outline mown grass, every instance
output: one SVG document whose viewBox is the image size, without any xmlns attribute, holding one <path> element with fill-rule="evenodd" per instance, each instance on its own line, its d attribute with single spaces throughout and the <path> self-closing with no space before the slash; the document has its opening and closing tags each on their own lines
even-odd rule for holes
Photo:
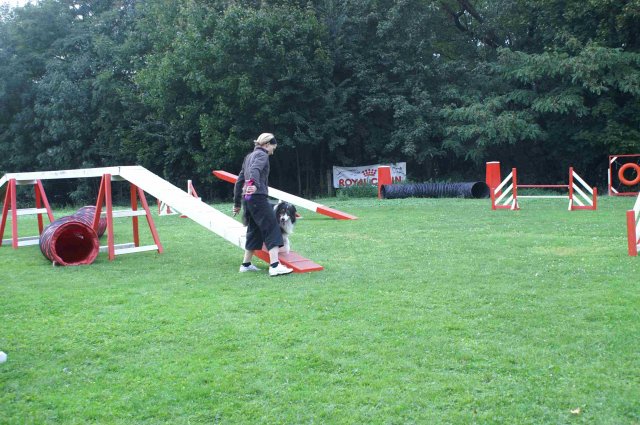
<svg viewBox="0 0 640 425">
<path fill-rule="evenodd" d="M 640 258 L 627 257 L 624 212 L 633 200 L 603 197 L 598 211 L 567 212 L 564 201 L 522 200 L 522 211 L 491 211 L 488 200 L 438 199 L 327 199 L 319 201 L 359 217 L 357 221 L 337 221 L 304 210 L 292 242 L 294 249 L 326 267 L 320 272 L 269 279 L 261 261 L 262 273 L 237 274 L 242 251 L 190 221 L 175 216 L 155 218 L 166 253 L 143 253 L 120 256 L 110 263 L 102 253 L 91 267 L 52 267 L 36 247 L 0 247 L 0 347 L 10 358 L 0 366 L 0 423 L 129 424 L 297 423 L 359 424 L 424 423 L 587 424 L 640 424 Z M 115 242 L 130 241 L 130 223 L 119 218 Z M 20 217 L 21 232 L 32 235 L 36 221 Z M 215 206 L 228 212 L 230 204 Z"/>
</svg>

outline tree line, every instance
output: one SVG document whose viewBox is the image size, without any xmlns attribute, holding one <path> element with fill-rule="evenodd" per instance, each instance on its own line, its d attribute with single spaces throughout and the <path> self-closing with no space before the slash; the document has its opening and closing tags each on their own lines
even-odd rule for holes
<svg viewBox="0 0 640 425">
<path fill-rule="evenodd" d="M 565 181 L 569 164 L 591 183 L 606 184 L 607 154 L 640 153 L 640 4 L 638 0 L 295 0 L 96 0 L 90 1 L 44 0 L 24 7 L 0 10 L 0 173 L 139 164 L 181 186 L 190 178 L 205 198 L 229 196 L 230 188 L 211 177 L 212 168 L 236 172 L 259 132 L 275 132 L 280 146 L 272 161 L 272 186 L 310 197 L 327 192 L 330 167 L 406 161 L 409 178 L 415 181 L 483 181 L 485 161 L 499 160 L 507 167 L 518 167 L 521 179 L 539 183 Z M 94 182 L 58 182 L 61 193 L 75 204 L 95 199 Z"/>
</svg>

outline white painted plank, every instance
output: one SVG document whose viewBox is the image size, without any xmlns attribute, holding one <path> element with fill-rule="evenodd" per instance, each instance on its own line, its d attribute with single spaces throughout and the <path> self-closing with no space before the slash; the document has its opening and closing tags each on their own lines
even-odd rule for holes
<svg viewBox="0 0 640 425">
<path fill-rule="evenodd" d="M 246 233 L 246 229 L 241 223 L 194 197 L 158 176 L 142 167 L 121 167 L 120 172 L 122 177 L 156 198 L 185 215 L 192 220 L 237 246 L 244 249 L 244 240 Z"/>
<path fill-rule="evenodd" d="M 130 243 L 116 244 L 114 246 L 114 250 L 129 248 L 135 247 L 135 244 L 132 242 L 128 242 Z M 100 253 L 104 253 L 108 252 L 108 247 L 109 246 L 105 245 L 99 247 L 99 251 Z"/>
<path fill-rule="evenodd" d="M 40 237 L 38 236 L 30 236 L 28 237 L 24 237 L 18 238 L 18 246 L 28 246 L 35 245 L 39 244 Z M 6 243 L 8 245 L 12 244 L 12 239 L 8 238 L 10 239 L 2 239 L 3 247 Z"/>
<path fill-rule="evenodd" d="M 24 208 L 22 209 L 17 209 L 16 211 L 16 215 L 18 216 L 29 215 L 42 214 L 46 214 L 48 209 L 44 208 Z M 12 210 L 8 210 L 7 217 L 11 216 L 12 212 Z"/>
<path fill-rule="evenodd" d="M 548 199 L 557 198 L 568 199 L 568 195 L 518 195 L 518 198 L 537 198 L 541 199 L 548 198 Z"/>
<path fill-rule="evenodd" d="M 128 210 L 114 210 L 111 215 L 115 218 L 130 217 L 138 216 L 142 216 L 146 215 L 146 211 L 144 209 L 135 211 L 130 209 L 126 209 Z M 102 216 L 106 216 L 106 211 L 103 210 L 101 214 Z"/>
<path fill-rule="evenodd" d="M 128 248 L 116 249 L 114 251 L 114 255 L 120 255 L 132 253 L 149 251 L 158 250 L 158 246 L 156 245 L 148 245 L 144 246 Z"/>
<path fill-rule="evenodd" d="M 43 180 L 58 179 L 75 178 L 96 177 L 100 177 L 104 174 L 110 174 L 116 176 L 120 175 L 120 169 L 127 167 L 103 167 L 101 168 L 73 169 L 68 170 L 46 171 L 42 171 L 19 173 L 8 173 L 4 176 L 8 179 L 14 178 L 17 180 L 37 180 L 35 179 Z"/>
<path fill-rule="evenodd" d="M 288 202 L 301 207 L 309 210 L 313 212 L 316 212 L 318 208 L 322 206 L 322 205 L 312 201 L 288 193 L 280 190 L 269 187 L 268 190 L 268 196 L 284 201 Z"/>
</svg>

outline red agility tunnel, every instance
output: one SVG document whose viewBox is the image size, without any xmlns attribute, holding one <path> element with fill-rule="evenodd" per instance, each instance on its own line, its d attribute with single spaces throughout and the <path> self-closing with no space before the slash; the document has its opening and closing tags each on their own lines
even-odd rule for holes
<svg viewBox="0 0 640 425">
<path fill-rule="evenodd" d="M 40 237 L 40 249 L 45 256 L 55 264 L 66 266 L 91 264 L 96 258 L 99 252 L 99 242 L 97 234 L 90 226 L 83 223 L 73 216 L 68 216 L 56 220 L 44 229 Z"/>
<path fill-rule="evenodd" d="M 99 251 L 99 237 L 104 234 L 107 225 L 105 217 L 99 220 L 97 234 L 92 227 L 96 206 L 84 206 L 71 216 L 63 217 L 55 221 L 45 228 L 40 238 L 40 247 L 43 254 L 55 264 L 66 266 L 91 264 L 97 256 Z"/>
<path fill-rule="evenodd" d="M 95 206 L 84 206 L 71 216 L 76 218 L 77 220 L 90 227 L 92 227 L 96 208 Z M 106 229 L 107 225 L 106 217 L 101 217 L 98 224 L 97 235 L 99 238 L 103 235 Z"/>
</svg>

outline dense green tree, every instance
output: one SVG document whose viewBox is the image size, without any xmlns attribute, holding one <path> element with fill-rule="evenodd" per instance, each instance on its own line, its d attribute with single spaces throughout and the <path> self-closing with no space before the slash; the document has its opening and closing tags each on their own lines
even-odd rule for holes
<svg viewBox="0 0 640 425">
<path fill-rule="evenodd" d="M 486 8 L 491 14 L 489 19 L 499 31 L 501 44 L 496 46 L 497 58 L 478 64 L 479 75 L 475 78 L 485 82 L 485 86 L 477 85 L 471 96 L 459 96 L 442 112 L 448 123 L 446 144 L 454 149 L 467 152 L 479 161 L 486 159 L 504 159 L 515 165 L 536 164 L 535 169 L 528 172 L 532 178 L 566 180 L 566 166 L 575 165 L 592 181 L 605 182 L 606 154 L 637 151 L 639 146 L 640 66 L 638 59 L 640 16 L 637 12 L 638 1 L 596 1 L 590 2 L 545 0 L 513 2 L 503 9 Z M 486 1 L 476 3 L 489 6 L 501 3 Z"/>
<path fill-rule="evenodd" d="M 292 192 L 311 195 L 325 191 L 331 166 L 407 160 L 412 179 L 482 179 L 484 161 L 497 159 L 512 166 L 524 166 L 523 175 L 537 181 L 565 180 L 566 165 L 574 165 L 590 181 L 603 181 L 607 153 L 638 152 L 640 120 L 640 17 L 638 0 L 517 0 L 511 1 L 489 0 L 203 0 L 169 1 L 105 0 L 93 1 L 47 0 L 21 8 L 0 10 L 0 150 L 0 172 L 138 163 L 178 184 L 193 178 L 206 197 L 229 194 L 229 185 L 213 184 L 210 170 L 217 167 L 236 171 L 252 140 L 262 131 L 276 132 L 280 145 L 273 169 L 273 185 Z M 90 198 L 93 189 L 82 182 L 65 187 L 75 202 Z"/>
<path fill-rule="evenodd" d="M 276 160 L 284 165 L 279 170 L 298 176 L 298 191 L 305 181 L 305 189 L 310 187 L 316 161 L 324 155 L 328 138 L 324 133 L 325 123 L 331 119 L 331 110 L 327 107 L 325 97 L 328 90 L 331 65 L 325 45 L 323 29 L 312 10 L 276 6 L 253 8 L 232 5 L 222 9 L 194 2 L 179 9 L 173 21 L 182 31 L 171 43 L 148 57 L 149 66 L 136 79 L 147 95 L 147 102 L 156 108 L 155 119 L 164 123 L 164 133 L 158 148 L 172 156 L 165 159 L 165 164 L 175 164 L 174 160 L 182 163 L 180 167 L 206 175 L 216 166 L 236 170 L 243 156 L 253 147 L 251 141 L 262 131 L 273 131 L 281 142 Z"/>
<path fill-rule="evenodd" d="M 37 168 L 34 145 L 39 139 L 41 128 L 36 122 L 34 108 L 37 95 L 37 87 L 46 72 L 47 63 L 51 56 L 51 46 L 58 40 L 64 37 L 73 18 L 61 4 L 54 2 L 45 2 L 36 6 L 30 5 L 12 10 L 3 9 L 0 24 L 0 149 L 4 154 L 0 156 L 0 170 L 11 171 L 29 171 Z"/>
</svg>

